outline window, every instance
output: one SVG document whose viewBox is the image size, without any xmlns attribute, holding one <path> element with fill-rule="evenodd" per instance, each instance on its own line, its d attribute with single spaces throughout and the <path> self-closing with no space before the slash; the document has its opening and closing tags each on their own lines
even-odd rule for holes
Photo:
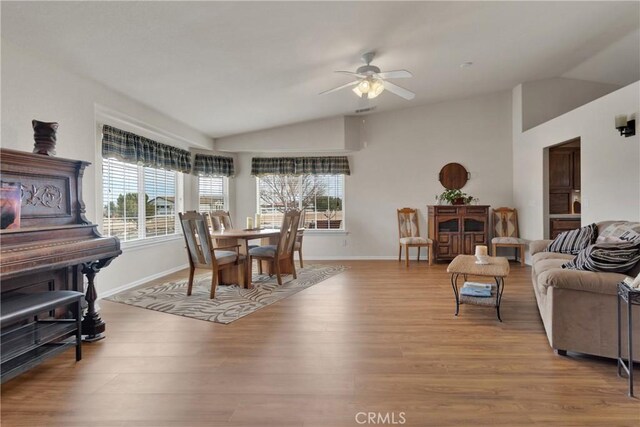
<svg viewBox="0 0 640 427">
<path fill-rule="evenodd" d="M 213 177 L 201 176 L 198 178 L 199 182 L 199 212 L 209 212 L 219 210 L 225 210 L 227 205 L 226 200 L 225 181 L 225 177 Z"/>
<path fill-rule="evenodd" d="M 344 230 L 344 212 L 343 208 L 344 196 L 344 175 L 306 175 L 296 176 L 274 175 L 266 175 L 258 178 L 257 186 L 259 211 L 261 215 L 261 226 L 273 228 L 279 228 L 282 220 L 282 215 L 287 209 L 296 208 L 303 211 L 301 225 L 308 229 L 327 230 Z"/>
<path fill-rule="evenodd" d="M 129 241 L 139 239 L 176 234 L 177 211 L 176 207 L 177 197 L 177 172 L 151 168 L 122 162 L 114 159 L 103 159 L 103 230 L 106 235 L 119 237 L 123 241 Z M 143 194 L 144 202 L 140 200 Z"/>
</svg>

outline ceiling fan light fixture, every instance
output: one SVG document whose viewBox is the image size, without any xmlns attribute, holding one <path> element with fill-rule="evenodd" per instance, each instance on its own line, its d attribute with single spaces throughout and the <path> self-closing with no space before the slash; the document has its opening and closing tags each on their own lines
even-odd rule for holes
<svg viewBox="0 0 640 427">
<path fill-rule="evenodd" d="M 365 94 L 369 92 L 371 89 L 371 82 L 367 79 L 363 79 L 357 86 L 357 87 L 361 93 Z"/>
<path fill-rule="evenodd" d="M 416 94 L 388 80 L 414 77 L 412 73 L 403 69 L 382 72 L 378 67 L 371 65 L 375 52 L 366 52 L 362 58 L 366 65 L 359 67 L 355 72 L 345 71 L 336 71 L 336 72 L 352 76 L 354 80 L 342 85 L 320 93 L 321 95 L 335 92 L 347 88 L 351 88 L 354 93 L 359 97 L 363 99 L 373 99 L 379 96 L 382 92 L 387 91 L 391 93 L 407 100 L 413 100 Z"/>
<path fill-rule="evenodd" d="M 377 80 L 374 80 L 368 93 L 369 100 L 370 99 L 372 99 L 376 97 L 381 94 L 384 90 L 385 89 L 383 81 L 379 79 L 375 79 Z"/>
</svg>

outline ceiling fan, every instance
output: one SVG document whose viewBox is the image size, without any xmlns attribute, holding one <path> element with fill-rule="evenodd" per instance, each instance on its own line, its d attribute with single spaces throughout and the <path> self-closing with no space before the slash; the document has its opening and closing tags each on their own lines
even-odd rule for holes
<svg viewBox="0 0 640 427">
<path fill-rule="evenodd" d="M 382 72 L 379 68 L 371 64 L 375 56 L 375 52 L 367 52 L 362 55 L 362 60 L 367 64 L 358 68 L 356 72 L 344 71 L 336 71 L 334 72 L 350 75 L 356 77 L 356 80 L 340 86 L 320 93 L 320 95 L 331 93 L 348 87 L 355 86 L 352 90 L 358 96 L 365 99 L 372 99 L 376 97 L 386 90 L 405 99 L 410 100 L 416 97 L 414 93 L 391 82 L 387 79 L 406 78 L 414 77 L 408 70 L 398 70 Z"/>
</svg>

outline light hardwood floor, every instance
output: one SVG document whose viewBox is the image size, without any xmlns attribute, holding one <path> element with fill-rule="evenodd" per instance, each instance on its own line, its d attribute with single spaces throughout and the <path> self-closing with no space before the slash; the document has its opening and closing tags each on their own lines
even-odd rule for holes
<svg viewBox="0 0 640 427">
<path fill-rule="evenodd" d="M 2 426 L 49 426 L 357 426 L 355 417 L 358 412 L 379 412 L 400 419 L 401 411 L 408 426 L 507 425 L 640 426 L 640 400 L 626 397 L 626 380 L 617 377 L 614 361 L 579 356 L 561 357 L 552 353 L 539 318 L 530 281 L 530 268 L 512 264 L 503 301 L 503 323 L 498 322 L 492 309 L 462 305 L 460 317 L 454 317 L 454 302 L 445 265 L 411 264 L 409 270 L 396 261 L 341 262 L 351 269 L 227 326 L 101 301 L 102 316 L 107 323 L 108 339 L 84 346 L 84 360 L 74 364 L 72 350 L 2 386 Z M 171 276 L 186 277 L 186 271 Z"/>
</svg>

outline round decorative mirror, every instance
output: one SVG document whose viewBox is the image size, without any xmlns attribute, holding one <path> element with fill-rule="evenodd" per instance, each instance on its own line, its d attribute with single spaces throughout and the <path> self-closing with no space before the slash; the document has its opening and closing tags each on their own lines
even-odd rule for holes
<svg viewBox="0 0 640 427">
<path fill-rule="evenodd" d="M 442 185 L 448 190 L 457 189 L 462 189 L 465 185 L 469 178 L 469 174 L 465 167 L 458 163 L 449 163 L 442 168 L 439 174 L 439 180 Z"/>
</svg>

